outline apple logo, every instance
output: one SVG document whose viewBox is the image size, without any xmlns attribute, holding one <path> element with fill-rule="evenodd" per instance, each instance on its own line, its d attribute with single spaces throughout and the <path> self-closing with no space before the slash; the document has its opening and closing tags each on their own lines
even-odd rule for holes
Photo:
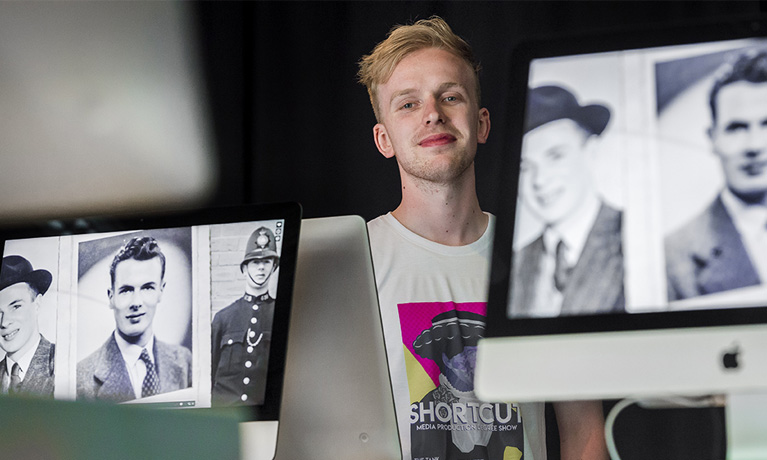
<svg viewBox="0 0 767 460">
<path fill-rule="evenodd" d="M 724 368 L 730 370 L 734 370 L 739 368 L 739 360 L 740 348 L 737 343 L 732 345 L 732 347 L 727 350 L 726 349 L 722 355 L 722 364 Z"/>
</svg>

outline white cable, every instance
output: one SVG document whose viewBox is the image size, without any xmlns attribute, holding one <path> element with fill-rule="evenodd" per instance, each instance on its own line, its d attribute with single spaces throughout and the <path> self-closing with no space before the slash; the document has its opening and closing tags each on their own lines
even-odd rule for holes
<svg viewBox="0 0 767 460">
<path fill-rule="evenodd" d="M 621 460 L 617 450 L 613 434 L 613 427 L 618 414 L 627 407 L 638 402 L 640 400 L 633 398 L 629 398 L 618 401 L 614 407 L 613 406 L 605 420 L 605 438 L 608 450 L 610 460 Z"/>
<path fill-rule="evenodd" d="M 699 397 L 673 396 L 661 398 L 652 398 L 648 399 L 636 398 L 629 398 L 621 400 L 613 406 L 605 420 L 605 438 L 609 454 L 611 460 L 620 460 L 613 435 L 615 421 L 620 412 L 630 405 L 635 404 L 646 409 L 661 408 L 694 408 L 724 406 L 724 397 L 721 395 L 708 395 Z"/>
</svg>

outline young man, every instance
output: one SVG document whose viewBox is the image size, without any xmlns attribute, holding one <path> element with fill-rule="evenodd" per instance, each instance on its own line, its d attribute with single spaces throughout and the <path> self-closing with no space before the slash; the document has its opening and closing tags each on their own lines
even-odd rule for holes
<svg viewBox="0 0 767 460">
<path fill-rule="evenodd" d="M 471 342 L 450 344 L 451 351 L 438 357 L 445 366 L 435 364 L 431 353 L 425 358 L 416 351 L 420 337 L 445 321 L 458 321 L 441 316 L 451 311 L 485 315 L 489 261 L 493 226 L 492 217 L 480 209 L 475 188 L 474 159 L 478 143 L 486 143 L 490 129 L 489 111 L 480 107 L 479 68 L 468 45 L 441 19 L 436 17 L 396 28 L 360 62 L 359 80 L 367 87 L 378 123 L 373 127 L 374 141 L 381 154 L 398 162 L 402 186 L 402 203 L 393 211 L 368 223 L 404 458 L 475 459 L 501 460 L 506 458 L 545 459 L 545 430 L 542 403 L 512 407 L 514 417 L 500 404 L 492 410 L 473 395 L 474 350 Z M 606 459 L 601 405 L 597 402 L 556 403 L 563 458 Z M 439 378 L 446 368 L 461 367 L 462 383 L 456 388 L 455 379 Z M 491 435 L 500 431 L 507 432 L 503 440 Z M 438 386 L 450 390 L 433 392 Z"/>
<path fill-rule="evenodd" d="M 119 402 L 146 397 L 190 387 L 192 383 L 192 364 L 191 352 L 185 347 L 160 341 L 154 336 L 153 321 L 165 287 L 165 257 L 155 239 L 151 237 L 134 237 L 125 244 L 115 256 L 110 267 L 111 286 L 107 293 L 115 321 L 115 330 L 101 347 L 77 364 L 77 398 L 104 400 Z"/>
<path fill-rule="evenodd" d="M 4 394 L 30 394 L 47 397 L 53 397 L 54 385 L 54 367 L 55 345 L 50 342 L 39 332 L 38 315 L 41 299 L 51 285 L 52 277 L 50 272 L 42 269 L 34 270 L 30 262 L 23 257 L 14 255 L 3 258 L 0 273 L 0 348 L 6 353 L 0 364 L 0 391 Z"/>
<path fill-rule="evenodd" d="M 275 302 L 269 293 L 269 280 L 279 265 L 279 257 L 273 232 L 264 226 L 253 231 L 247 242 L 244 256 L 239 268 L 245 276 L 245 295 L 215 314 L 212 325 L 212 338 L 211 351 L 212 401 L 214 405 L 244 404 L 249 405 L 260 404 L 264 402 L 269 349 Z"/>
<path fill-rule="evenodd" d="M 528 93 L 527 113 L 520 179 L 520 198 L 542 225 L 543 230 L 540 236 L 520 250 L 515 259 L 512 299 L 510 314 L 515 317 L 538 317 L 621 312 L 625 310 L 622 240 L 622 213 L 605 203 L 599 195 L 591 170 L 593 150 L 610 117 L 609 109 L 601 105 L 580 105 L 573 94 L 560 86 L 548 85 L 530 89 Z"/>
<path fill-rule="evenodd" d="M 726 186 L 703 212 L 667 237 L 665 242 L 668 297 L 672 301 L 762 284 L 767 281 L 767 51 L 756 53 L 745 53 L 733 64 L 721 70 L 710 92 L 709 100 L 712 120 L 708 133 L 714 152 L 721 164 Z"/>
</svg>

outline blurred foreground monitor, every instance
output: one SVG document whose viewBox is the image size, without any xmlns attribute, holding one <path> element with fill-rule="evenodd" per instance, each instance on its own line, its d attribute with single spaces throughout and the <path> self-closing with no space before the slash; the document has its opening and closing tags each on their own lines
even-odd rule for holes
<svg viewBox="0 0 767 460">
<path fill-rule="evenodd" d="M 67 460 L 104 460 L 132 458 L 174 460 L 205 458 L 236 460 L 240 459 L 238 417 L 234 412 L 218 413 L 211 411 L 156 411 L 145 407 L 47 400 L 0 396 L 0 430 L 4 438 L 3 458 Z"/>
<path fill-rule="evenodd" d="M 0 221 L 19 220 L 65 215 L 75 215 L 185 207 L 204 202 L 215 186 L 217 174 L 197 53 L 191 5 L 181 2 L 36 2 L 0 2 L 0 204 Z"/>
</svg>

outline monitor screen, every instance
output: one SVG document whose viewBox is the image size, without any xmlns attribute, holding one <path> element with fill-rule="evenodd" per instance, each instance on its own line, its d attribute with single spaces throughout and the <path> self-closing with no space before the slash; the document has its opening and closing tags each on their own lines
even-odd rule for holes
<svg viewBox="0 0 767 460">
<path fill-rule="evenodd" d="M 5 392 L 68 400 L 150 404 L 158 407 L 201 408 L 224 406 L 249 406 L 254 420 L 275 420 L 279 412 L 289 313 L 301 215 L 298 204 L 274 204 L 143 215 L 139 217 L 106 217 L 48 221 L 0 231 L 4 259 L 0 273 L 0 372 Z M 13 383 L 12 363 L 20 363 L 23 374 L 19 385 Z"/>
<path fill-rule="evenodd" d="M 558 39 L 522 44 L 511 55 L 510 107 L 518 107 L 508 128 L 503 187 L 492 262 L 487 337 L 479 347 L 477 392 L 491 399 L 548 400 L 649 394 L 722 392 L 765 386 L 765 372 L 754 366 L 758 356 L 767 354 L 763 338 L 767 316 L 767 43 L 763 22 L 745 21 L 626 32 L 608 35 Z"/>
</svg>

